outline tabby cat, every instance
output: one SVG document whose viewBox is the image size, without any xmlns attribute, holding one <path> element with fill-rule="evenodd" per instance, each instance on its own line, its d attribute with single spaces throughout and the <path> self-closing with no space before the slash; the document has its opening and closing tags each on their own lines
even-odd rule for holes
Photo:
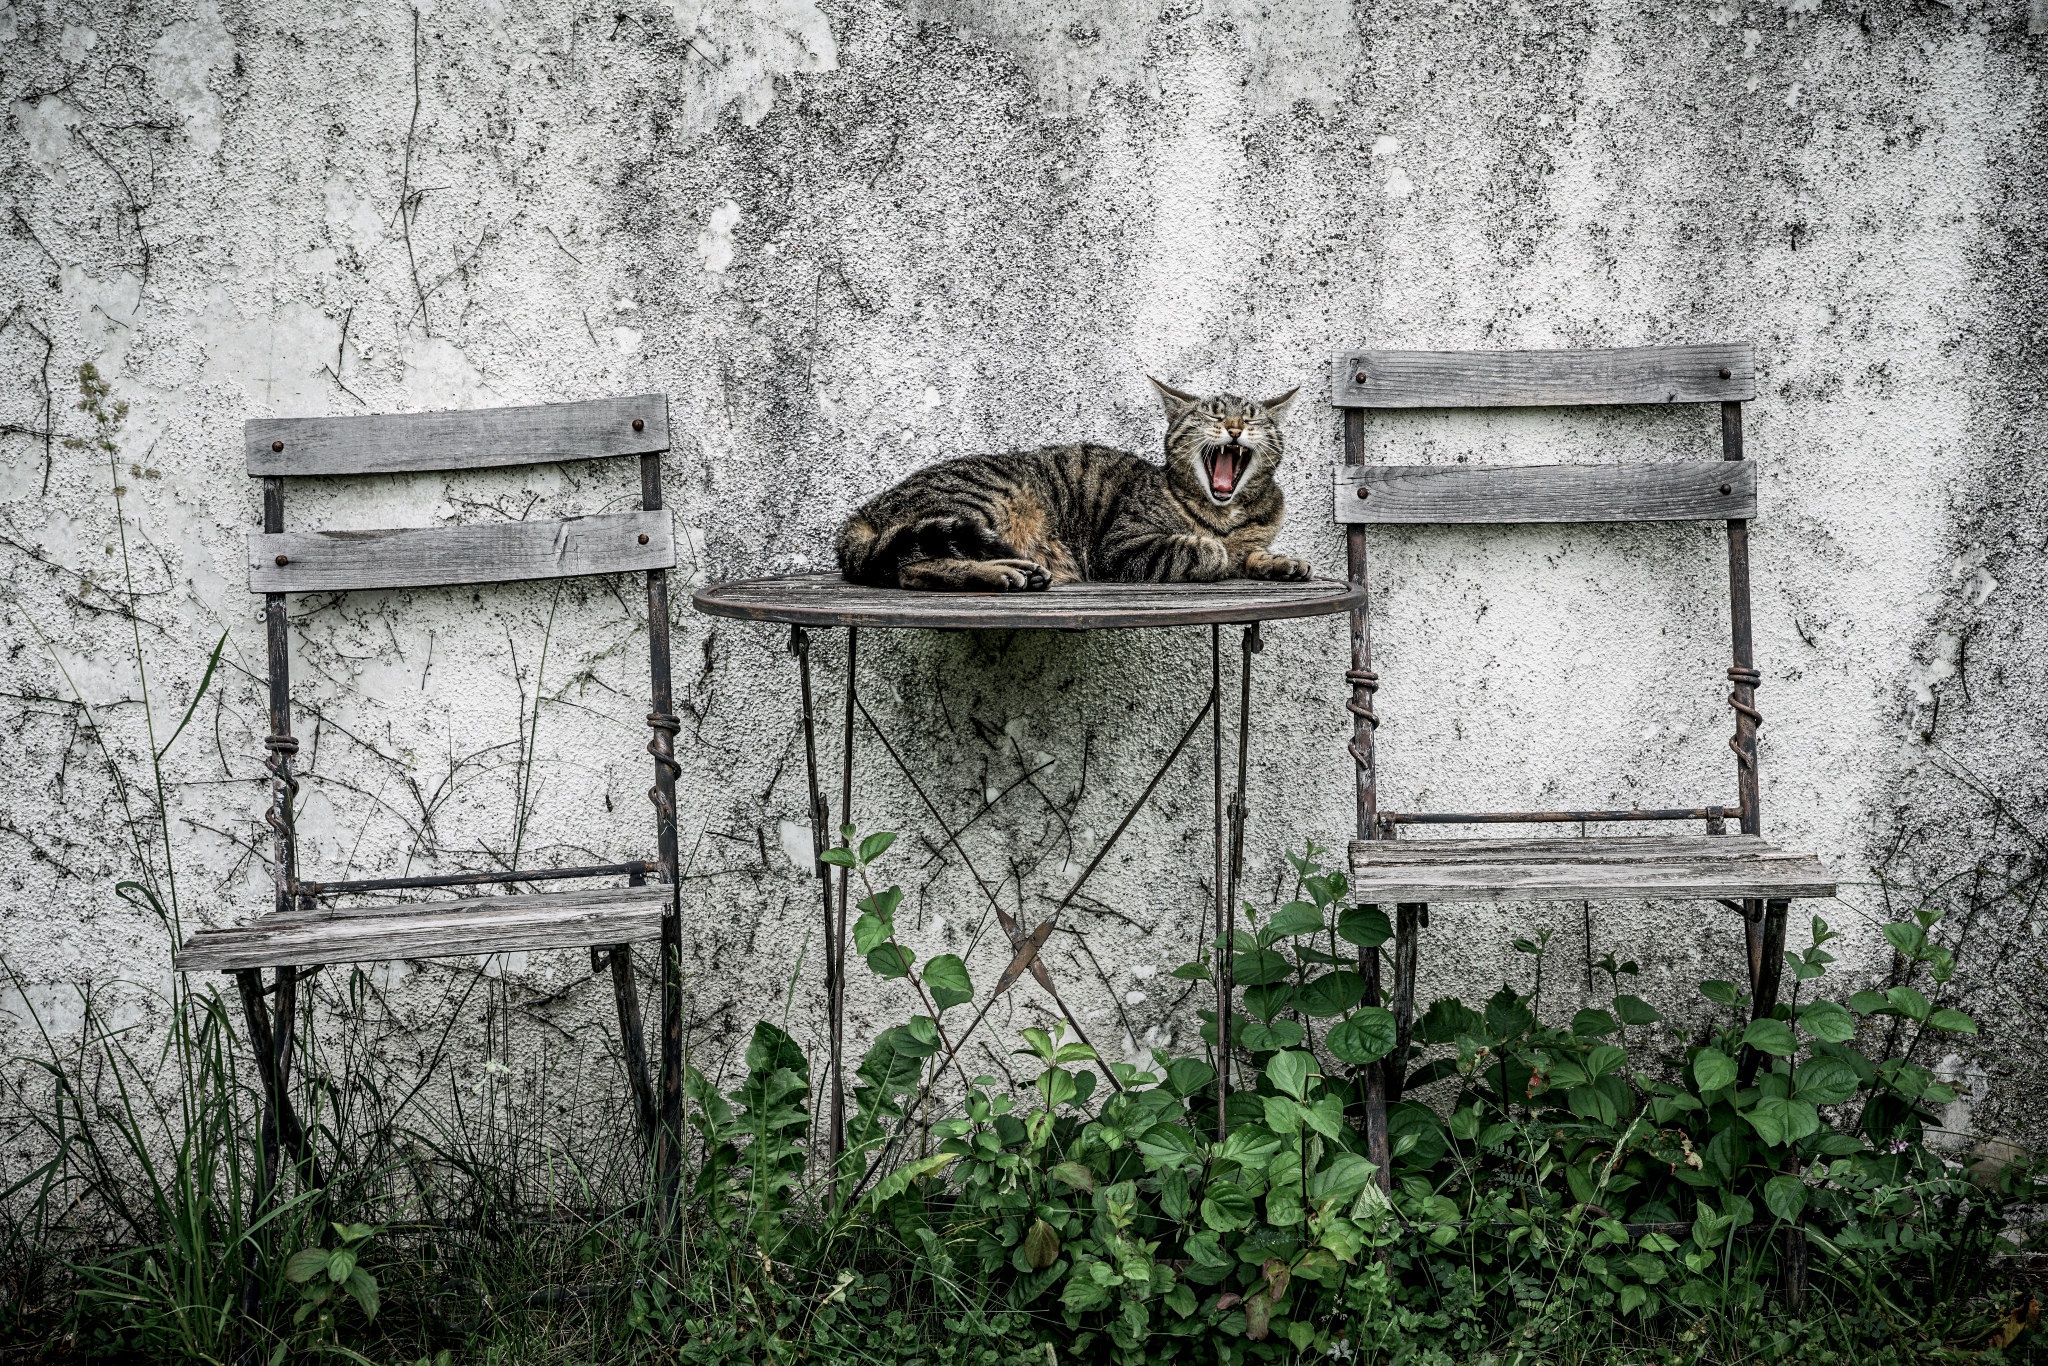
<svg viewBox="0 0 2048 1366">
<path fill-rule="evenodd" d="M 1163 468 L 1130 453 L 1087 443 L 958 458 L 922 469 L 854 511 L 835 544 L 838 564 L 847 581 L 878 586 L 957 591 L 1028 591 L 1076 581 L 1203 582 L 1236 577 L 1301 581 L 1312 574 L 1307 561 L 1268 552 L 1284 516 L 1283 496 L 1273 477 L 1283 454 L 1279 422 L 1299 389 L 1262 402 L 1225 394 L 1205 399 L 1152 380 L 1168 419 Z"/>
</svg>

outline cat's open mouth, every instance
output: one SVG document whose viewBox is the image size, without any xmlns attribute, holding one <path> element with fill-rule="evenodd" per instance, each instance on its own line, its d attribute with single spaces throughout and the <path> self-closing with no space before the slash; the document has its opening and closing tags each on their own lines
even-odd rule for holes
<svg viewBox="0 0 2048 1366">
<path fill-rule="evenodd" d="M 1209 447 L 1204 454 L 1211 497 L 1218 502 L 1226 502 L 1232 497 L 1249 461 L 1250 449 L 1235 443 Z"/>
</svg>

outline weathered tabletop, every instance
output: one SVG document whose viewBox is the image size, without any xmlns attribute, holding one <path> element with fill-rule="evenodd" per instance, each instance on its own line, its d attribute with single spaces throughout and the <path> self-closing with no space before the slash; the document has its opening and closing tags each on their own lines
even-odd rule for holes
<svg viewBox="0 0 2048 1366">
<path fill-rule="evenodd" d="M 697 610 L 711 615 L 794 625 L 956 629 L 1111 629 L 1245 623 L 1334 614 L 1362 606 L 1365 593 L 1345 582 L 1320 579 L 1295 583 L 1243 580 L 1214 583 L 1078 583 L 1036 592 L 994 593 L 938 592 L 880 588 L 851 584 L 832 572 L 730 581 L 700 590 L 692 597 Z"/>
</svg>

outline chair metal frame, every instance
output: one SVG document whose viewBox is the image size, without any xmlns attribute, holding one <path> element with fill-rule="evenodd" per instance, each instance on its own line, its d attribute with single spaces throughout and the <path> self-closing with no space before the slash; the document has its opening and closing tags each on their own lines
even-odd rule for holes
<svg viewBox="0 0 2048 1366">
<path fill-rule="evenodd" d="M 259 1213 L 274 1200 L 280 1155 L 288 1153 L 308 1185 L 325 1184 L 290 1096 L 299 984 L 330 961 L 390 961 L 556 947 L 589 947 L 593 974 L 609 967 L 639 1130 L 652 1158 L 661 1205 L 669 1205 L 680 1162 L 681 1041 L 680 938 L 674 739 L 680 728 L 671 699 L 668 568 L 674 566 L 674 540 L 662 496 L 661 456 L 669 447 L 666 397 L 651 396 L 467 411 L 332 418 L 254 419 L 244 425 L 248 473 L 262 481 L 262 531 L 250 536 L 250 587 L 264 596 L 268 668 L 268 758 L 274 909 L 246 925 L 198 931 L 178 951 L 179 970 L 222 970 L 235 978 L 264 1096 L 254 1208 Z M 652 755 L 657 858 L 611 864 L 399 877 L 316 880 L 300 876 L 287 602 L 289 592 L 504 583 L 636 571 L 645 572 L 649 618 Z M 640 479 L 639 512 L 476 526 L 439 526 L 379 532 L 285 532 L 285 479 L 502 467 L 637 455 Z M 626 889 L 415 902 L 339 910 L 333 899 L 365 893 L 495 885 L 511 891 L 545 881 L 625 877 Z M 661 944 L 659 1092 L 651 1079 L 629 939 L 657 935 Z M 245 1307 L 253 1314 L 254 1279 L 244 1287 Z"/>
</svg>

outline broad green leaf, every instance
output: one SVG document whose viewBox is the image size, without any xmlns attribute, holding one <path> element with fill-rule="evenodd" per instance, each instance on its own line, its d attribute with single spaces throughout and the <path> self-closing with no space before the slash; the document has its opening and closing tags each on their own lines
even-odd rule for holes
<svg viewBox="0 0 2048 1366">
<path fill-rule="evenodd" d="M 1360 1066 L 1372 1063 L 1392 1052 L 1396 1042 L 1396 1029 L 1393 1015 L 1383 1007 L 1363 1006 L 1330 1030 L 1325 1041 L 1330 1053 L 1340 1061 Z"/>
<path fill-rule="evenodd" d="M 870 1193 L 868 1202 L 870 1210 L 879 1210 L 890 1201 L 906 1192 L 913 1182 L 923 1177 L 942 1171 L 959 1158 L 957 1153 L 944 1153 L 918 1159 L 896 1168 L 881 1179 Z"/>
<path fill-rule="evenodd" d="M 1642 1307 L 1648 1299 L 1648 1293 L 1639 1285 L 1631 1283 L 1622 1287 L 1618 1300 L 1620 1312 L 1625 1315 Z"/>
<path fill-rule="evenodd" d="M 922 974 L 922 981 L 931 995 L 935 1006 L 942 1012 L 949 1008 L 973 1000 L 973 990 L 971 979 L 959 955 L 947 954 L 929 960 Z"/>
<path fill-rule="evenodd" d="M 1591 1079 L 1585 1070 L 1576 1063 L 1562 1059 L 1553 1059 L 1543 1074 L 1545 1082 L 1551 1087 L 1566 1089 L 1587 1084 Z"/>
<path fill-rule="evenodd" d="M 1322 911 L 1310 902 L 1292 901 L 1280 907 L 1263 929 L 1261 938 L 1267 941 L 1323 932 L 1327 928 Z"/>
<path fill-rule="evenodd" d="M 1364 978 L 1356 972 L 1338 968 L 1314 978 L 1295 991 L 1295 1006 L 1312 1017 L 1325 1018 L 1341 1015 L 1363 1000 L 1366 987 Z"/>
<path fill-rule="evenodd" d="M 890 922 L 870 912 L 861 915 L 857 921 L 854 930 L 854 942 L 857 950 L 864 956 L 884 944 L 892 937 L 893 931 Z"/>
<path fill-rule="evenodd" d="M 340 1284 L 346 1280 L 357 1264 L 357 1254 L 350 1248 L 338 1248 L 329 1253 L 327 1261 L 327 1275 L 332 1283 Z"/>
<path fill-rule="evenodd" d="M 1289 1008 L 1293 1001 L 1294 989 L 1284 982 L 1268 984 L 1246 988 L 1243 994 L 1243 1003 L 1246 1011 L 1265 1022 L 1271 1022 L 1280 1012 Z"/>
<path fill-rule="evenodd" d="M 1311 1104 L 1304 1106 L 1303 1115 L 1304 1122 L 1311 1128 L 1333 1142 L 1340 1141 L 1345 1128 L 1343 1099 L 1338 1095 L 1326 1092 Z"/>
<path fill-rule="evenodd" d="M 1153 1126 L 1134 1141 L 1142 1157 L 1150 1163 L 1157 1165 L 1178 1165 L 1183 1159 L 1201 1152 L 1202 1142 L 1185 1125 L 1173 1122 L 1163 1122 Z"/>
<path fill-rule="evenodd" d="M 354 1298 L 362 1309 L 366 1319 L 372 1321 L 376 1318 L 380 1305 L 379 1287 L 374 1277 L 358 1265 L 353 1268 L 343 1284 L 343 1288 Z"/>
<path fill-rule="evenodd" d="M 907 978 L 912 970 L 913 956 L 896 944 L 883 944 L 869 952 L 866 960 L 871 971 L 886 979 Z"/>
<path fill-rule="evenodd" d="M 1833 1001 L 1817 1001 L 1801 1009 L 1799 1013 L 1799 1026 L 1813 1037 L 1829 1043 L 1844 1043 L 1853 1038 L 1856 1031 L 1855 1021 L 1846 1009 Z"/>
<path fill-rule="evenodd" d="M 1095 1174 L 1081 1162 L 1069 1160 L 1058 1163 L 1049 1170 L 1047 1175 L 1074 1190 L 1091 1192 L 1097 1188 Z"/>
<path fill-rule="evenodd" d="M 1283 982 L 1291 976 L 1292 968 L 1287 959 L 1279 953 L 1266 949 L 1254 949 L 1236 954 L 1232 966 L 1232 978 L 1238 986 L 1256 986 Z"/>
<path fill-rule="evenodd" d="M 1377 948 L 1393 936 L 1393 929 L 1387 916 L 1375 905 L 1359 905 L 1348 908 L 1340 914 L 1337 930 L 1339 936 L 1346 941 L 1363 948 Z"/>
<path fill-rule="evenodd" d="M 1664 1017 L 1653 1007 L 1638 996 L 1623 994 L 1614 997 L 1613 1003 L 1614 1009 L 1624 1025 L 1634 1027 L 1645 1026 L 1659 1022 Z"/>
<path fill-rule="evenodd" d="M 1076 1267 L 1063 1288 L 1061 1296 L 1061 1305 L 1070 1312 L 1083 1313 L 1107 1307 L 1112 1301 L 1112 1291 L 1086 1273 L 1084 1267 Z"/>
<path fill-rule="evenodd" d="M 1970 1016 L 1960 1011 L 1946 1008 L 1933 1010 L 1926 1021 L 1932 1027 L 1951 1032 L 1974 1034 L 1978 1032 L 1978 1026 Z"/>
<path fill-rule="evenodd" d="M 1025 1260 L 1032 1270 L 1041 1270 L 1052 1265 L 1058 1258 L 1060 1247 L 1060 1240 L 1057 1233 L 1049 1223 L 1041 1218 L 1034 1221 L 1024 1237 L 1022 1247 Z"/>
<path fill-rule="evenodd" d="M 1900 986 L 1889 988 L 1885 994 L 1887 1001 L 1900 1013 L 1918 1022 L 1926 1020 L 1931 1012 L 1931 1004 L 1923 994 L 1909 987 Z"/>
<path fill-rule="evenodd" d="M 1733 1084 L 1737 1076 L 1737 1068 L 1733 1061 L 1717 1049 L 1703 1047 L 1695 1057 L 1693 1068 L 1696 1083 L 1703 1094 L 1723 1089 Z"/>
<path fill-rule="evenodd" d="M 1364 1157 L 1350 1153 L 1338 1153 L 1326 1169 L 1311 1175 L 1308 1188 L 1309 1197 L 1315 1201 L 1333 1200 L 1348 1205 L 1372 1180 L 1378 1169 Z"/>
<path fill-rule="evenodd" d="M 1198 1059 L 1188 1058 L 1176 1058 L 1166 1066 L 1166 1087 L 1177 1097 L 1185 1098 L 1202 1090 L 1214 1082 L 1216 1075 L 1215 1069 L 1209 1064 Z"/>
<path fill-rule="evenodd" d="M 1861 1014 L 1891 1013 L 1892 1007 L 1885 995 L 1875 991 L 1861 990 L 1852 994 L 1847 1003 L 1849 1009 Z"/>
<path fill-rule="evenodd" d="M 1711 1001 L 1729 1007 L 1734 1006 L 1739 998 L 1738 990 L 1732 982 L 1721 980 L 1709 980 L 1700 983 L 1701 994 Z"/>
<path fill-rule="evenodd" d="M 1169 975 L 1177 979 L 1190 981 L 1209 980 L 1210 974 L 1208 966 L 1201 962 L 1186 962 L 1174 968 Z"/>
<path fill-rule="evenodd" d="M 1626 1064 L 1627 1056 L 1625 1049 L 1611 1045 L 1599 1045 L 1589 1050 L 1584 1064 L 1589 1076 L 1596 1080 L 1616 1071 Z"/>
<path fill-rule="evenodd" d="M 328 1264 L 329 1250 L 318 1247 L 309 1247 L 292 1254 L 287 1263 L 284 1274 L 287 1280 L 295 1284 L 302 1284 L 325 1272 Z"/>
<path fill-rule="evenodd" d="M 1883 927 L 1883 935 L 1890 944 L 1902 954 L 1910 958 L 1918 957 L 1927 944 L 1925 931 L 1918 925 L 1907 923 L 1893 923 Z"/>
<path fill-rule="evenodd" d="M 1304 1051 L 1289 1050 L 1277 1054 L 1266 1063 L 1265 1076 L 1284 1094 L 1298 1100 L 1305 1100 L 1309 1077 L 1317 1071 L 1314 1056 Z"/>
<path fill-rule="evenodd" d="M 1795 1094 L 1798 1098 L 1815 1105 L 1840 1104 L 1856 1094 L 1858 1087 L 1858 1076 L 1850 1065 L 1836 1058 L 1823 1056 L 1814 1058 L 1798 1068 L 1794 1075 Z"/>
<path fill-rule="evenodd" d="M 1220 1232 L 1236 1230 L 1248 1226 L 1256 1215 L 1252 1197 L 1229 1179 L 1218 1179 L 1210 1182 L 1204 1192 L 1200 1207 L 1201 1219 L 1210 1228 Z"/>
<path fill-rule="evenodd" d="M 1077 1042 L 1062 1044 L 1058 1049 L 1054 1058 L 1055 1063 L 1063 1064 L 1080 1061 L 1094 1061 L 1098 1059 L 1095 1050 L 1088 1044 Z"/>
<path fill-rule="evenodd" d="M 1571 1027 L 1573 1034 L 1598 1037 L 1615 1032 L 1619 1027 L 1614 1017 L 1604 1010 L 1596 1009 L 1582 1009 L 1574 1016 Z"/>
<path fill-rule="evenodd" d="M 1787 1174 L 1772 1177 L 1764 1186 L 1763 1197 L 1766 1208 L 1781 1221 L 1793 1223 L 1799 1220 L 1807 1201 L 1807 1187 L 1798 1177 Z"/>
<path fill-rule="evenodd" d="M 1298 1102 L 1285 1096 L 1263 1096 L 1263 1117 L 1266 1125 L 1275 1132 L 1291 1136 L 1299 1132 L 1303 1123 L 1303 1106 Z"/>
<path fill-rule="evenodd" d="M 1792 1056 L 1796 1051 L 1798 1046 L 1790 1028 L 1782 1021 L 1772 1018 L 1752 1020 L 1743 1033 L 1743 1043 L 1762 1052 L 1776 1056 Z"/>
<path fill-rule="evenodd" d="M 1819 1118 L 1812 1104 L 1801 1099 L 1765 1096 L 1743 1115 L 1760 1138 L 1772 1146 L 1783 1146 L 1797 1142 L 1819 1130 Z"/>
<path fill-rule="evenodd" d="M 1481 1121 L 1476 1106 L 1468 1105 L 1455 1111 L 1449 1121 L 1449 1130 L 1453 1137 L 1463 1141 L 1474 1141 L 1479 1133 Z"/>
<path fill-rule="evenodd" d="M 892 885 L 886 889 L 861 899 L 857 904 L 857 908 L 865 912 L 873 913 L 885 920 L 891 920 L 903 901 L 904 894 L 900 886 Z"/>
<path fill-rule="evenodd" d="M 1306 1039 L 1304 1028 L 1297 1022 L 1290 1020 L 1276 1020 L 1269 1023 L 1252 1022 L 1247 1024 L 1232 1037 L 1235 1043 L 1254 1052 L 1268 1052 L 1300 1046 Z"/>
</svg>

